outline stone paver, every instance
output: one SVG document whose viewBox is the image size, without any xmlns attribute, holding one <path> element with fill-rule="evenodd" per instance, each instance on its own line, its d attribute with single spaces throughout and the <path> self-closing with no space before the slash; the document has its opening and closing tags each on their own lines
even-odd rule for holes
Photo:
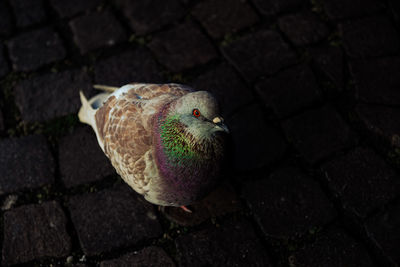
<svg viewBox="0 0 400 267">
<path fill-rule="evenodd" d="M 0 36 L 9 36 L 13 29 L 12 15 L 12 13 L 10 9 L 5 0 L 1 0 L 0 3 Z"/>
<path fill-rule="evenodd" d="M 0 78 L 1 78 L 7 74 L 10 70 L 9 65 L 4 53 L 4 48 L 2 44 L 0 44 Z"/>
<path fill-rule="evenodd" d="M 400 41 L 398 33 L 390 21 L 385 17 L 372 17 L 353 21 L 348 21 L 339 25 L 339 29 L 343 37 L 344 45 L 346 52 L 350 57 L 357 58 L 364 58 L 376 56 L 381 56 L 394 54 L 399 51 Z"/>
<path fill-rule="evenodd" d="M 16 20 L 16 25 L 21 28 L 37 24 L 42 22 L 46 20 L 46 14 L 43 0 L 31 0 L 27 1 L 23 0 L 9 0 L 10 3 L 13 9 Z"/>
<path fill-rule="evenodd" d="M 270 177 L 254 181 L 246 182 L 243 191 L 243 195 L 247 202 L 255 218 L 266 236 L 282 239 L 288 239 L 303 235 L 309 231 L 313 227 L 319 227 L 332 221 L 336 217 L 336 212 L 332 204 L 323 193 L 317 182 L 308 177 L 299 170 L 289 166 L 281 169 L 272 173 Z"/>
<path fill-rule="evenodd" d="M 365 247 L 346 234 L 343 230 L 332 228 L 325 233 L 321 233 L 316 241 L 303 247 L 290 256 L 290 263 L 294 266 L 324 266 L 328 267 L 345 266 L 368 266 L 370 267 L 375 266 L 372 261 Z"/>
<path fill-rule="evenodd" d="M 343 149 L 354 143 L 354 134 L 335 110 L 329 106 L 324 106 L 324 107 L 308 111 L 302 114 L 287 120 L 283 124 L 284 129 L 288 137 L 299 151 L 309 162 L 314 163 Z"/>
<path fill-rule="evenodd" d="M 338 47 L 326 45 L 321 46 L 313 47 L 308 50 L 308 51 L 312 59 L 312 63 L 315 68 L 325 76 L 332 82 L 341 90 L 344 86 L 344 79 L 345 81 L 344 72 L 344 57 L 342 49 Z"/>
<path fill-rule="evenodd" d="M 307 1 L 303 0 L 282 0 L 278 1 L 270 0 L 252 0 L 253 2 L 261 13 L 266 16 L 270 16 L 299 7 L 307 3 Z"/>
<path fill-rule="evenodd" d="M 61 18 L 63 18 L 70 17 L 94 8 L 100 4 L 102 0 L 87 0 L 83 1 L 79 0 L 71 0 L 67 1 L 59 0 L 50 0 L 50 4 L 55 10 Z"/>
<path fill-rule="evenodd" d="M 171 0 L 167 1 L 161 0 L 140 0 L 136 1 L 124 0 L 114 0 L 114 1 L 124 14 L 125 17 L 136 34 L 143 35 L 154 31 L 160 29 L 165 26 L 181 18 L 184 14 L 184 8 L 180 5 L 179 0 Z"/>
<path fill-rule="evenodd" d="M 99 180 L 115 173 L 114 169 L 108 159 L 104 154 L 97 142 L 96 136 L 91 128 L 87 127 L 82 127 L 77 129 L 72 133 L 62 138 L 59 142 L 59 161 L 61 178 L 66 186 L 70 187 Z"/>
<path fill-rule="evenodd" d="M 4 237 L 2 253 L 2 264 L 8 266 L 14 264 L 27 262 L 38 258 L 51 257 L 63 257 L 69 255 L 71 248 L 71 241 L 66 230 L 66 217 L 60 205 L 55 200 L 38 205 L 34 204 L 19 207 L 4 213 Z"/>
<path fill-rule="evenodd" d="M 3 114 L 1 110 L 0 111 L 0 132 L 4 130 L 5 127 L 4 124 Z"/>
<path fill-rule="evenodd" d="M 81 245 L 83 250 L 86 255 L 95 255 L 131 245 L 137 244 L 146 239 L 155 238 L 161 235 L 161 228 L 154 211 L 153 206 L 140 197 L 130 188 L 126 184 L 122 184 L 113 188 L 94 193 L 90 193 L 71 197 L 68 205 L 74 226 L 78 234 Z"/>
<path fill-rule="evenodd" d="M 380 1 L 374 0 L 354 0 L 350 1 L 346 0 L 323 0 L 323 5 L 327 14 L 330 19 L 335 20 L 339 20 L 363 16 L 375 13 L 382 9 L 382 5 Z"/>
<path fill-rule="evenodd" d="M 400 126 L 398 122 L 398 119 L 400 115 L 400 109 L 398 108 L 378 106 L 368 105 L 358 105 L 356 108 L 357 115 L 358 115 L 365 127 L 375 135 L 384 139 L 390 144 L 395 147 L 400 148 Z"/>
<path fill-rule="evenodd" d="M 133 50 L 129 50 L 100 61 L 95 66 L 95 80 L 97 84 L 102 84 L 116 86 L 121 86 L 133 82 L 161 83 L 163 80 L 161 73 L 162 71 L 160 67 L 147 49 L 143 47 Z"/>
<path fill-rule="evenodd" d="M 362 102 L 392 105 L 400 105 L 400 94 L 398 89 L 400 86 L 400 77 L 397 71 L 400 67 L 400 57 L 385 57 L 383 58 L 375 59 L 364 61 L 350 61 L 350 69 L 355 82 L 357 98 Z"/>
<path fill-rule="evenodd" d="M 249 222 L 241 220 L 239 221 L 231 221 L 218 227 L 211 226 L 206 229 L 181 236 L 176 239 L 176 243 L 179 266 L 271 266 L 267 253 L 258 240 Z"/>
<path fill-rule="evenodd" d="M 276 76 L 262 80 L 256 84 L 256 89 L 266 106 L 270 106 L 279 117 L 284 117 L 291 114 L 316 102 L 319 100 L 318 86 L 313 73 L 307 65 L 301 65 L 279 72 Z"/>
<path fill-rule="evenodd" d="M 386 164 L 384 160 L 377 155 L 371 149 L 363 148 L 357 148 L 343 156 L 337 158 L 323 165 L 322 169 L 325 173 L 328 184 L 335 196 L 340 199 L 344 209 L 351 212 L 360 217 L 365 217 L 373 210 L 380 207 L 397 196 L 400 189 L 400 179 L 390 167 Z"/>
<path fill-rule="evenodd" d="M 235 168 L 242 171 L 260 168 L 270 164 L 280 159 L 283 155 L 286 149 L 286 144 L 284 139 L 272 125 L 266 122 L 262 115 L 262 109 L 257 105 L 252 105 L 241 109 L 231 118 L 227 120 L 227 124 L 230 130 L 233 142 L 233 146 L 234 154 L 233 159 Z"/>
<path fill-rule="evenodd" d="M 318 42 L 325 38 L 329 34 L 329 30 L 327 26 L 319 19 L 317 15 L 311 12 L 307 11 L 302 13 L 287 15 L 279 18 L 278 23 L 279 27 L 283 32 L 294 44 L 299 46 L 306 45 Z"/>
<path fill-rule="evenodd" d="M 61 60 L 66 56 L 66 52 L 61 40 L 57 32 L 50 28 L 44 28 L 19 34 L 8 42 L 8 47 L 11 60 L 13 64 L 13 69 L 17 71 L 31 71 L 48 64 Z"/>
<path fill-rule="evenodd" d="M 126 34 L 124 30 L 118 21 L 111 12 L 107 11 L 97 12 L 86 15 L 76 18 L 69 23 L 71 29 L 74 35 L 74 40 L 79 48 L 81 53 L 85 54 L 90 51 L 98 49 L 104 47 L 109 47 L 122 42 L 126 40 Z"/>
<path fill-rule="evenodd" d="M 240 30 L 246 27 L 248 27 L 257 22 L 257 15 L 245 1 L 237 0 L 207 0 L 202 2 L 201 2 L 193 8 L 192 13 L 201 23 L 206 29 L 209 34 L 214 38 L 220 38 L 227 34 Z"/>
<path fill-rule="evenodd" d="M 64 116 L 69 114 L 76 113 L 80 107 L 79 90 L 82 90 L 88 98 L 88 96 L 92 89 L 91 83 L 87 74 L 80 70 L 71 70 L 58 73 L 46 74 L 19 82 L 15 87 L 16 101 L 21 113 L 23 120 L 29 122 L 50 120 L 56 117 Z"/>
<path fill-rule="evenodd" d="M 147 247 L 140 251 L 127 254 L 117 259 L 109 260 L 101 262 L 100 267 L 115 267 L 125 266 L 148 267 L 174 267 L 175 265 L 171 258 L 166 254 L 164 250 L 158 247 L 152 246 L 151 247 Z"/>
<path fill-rule="evenodd" d="M 249 88 L 247 88 L 243 81 L 242 82 L 234 69 L 227 64 L 221 64 L 196 78 L 192 83 L 193 88 L 197 90 L 204 90 L 212 92 L 216 97 L 220 105 L 222 115 L 225 118 L 238 108 L 252 101 L 253 97 Z"/>
<path fill-rule="evenodd" d="M 53 183 L 54 181 L 55 169 L 54 160 L 44 137 L 39 135 L 32 135 L 23 137 L 6 139 L 0 141 L 0 194 L 12 193 L 17 191 L 36 188 Z"/>
<path fill-rule="evenodd" d="M 155 54 L 160 62 L 173 72 L 177 72 L 199 65 L 207 63 L 216 57 L 217 55 L 215 50 L 204 34 L 191 22 L 187 22 L 172 29 L 155 34 L 148 46 Z"/>
<path fill-rule="evenodd" d="M 398 248 L 400 244 L 400 202 L 398 201 L 395 203 L 385 211 L 376 215 L 367 221 L 366 228 L 369 237 L 372 241 L 394 266 L 400 265 L 400 256 L 398 252 Z"/>
<path fill-rule="evenodd" d="M 227 59 L 250 81 L 253 81 L 260 76 L 274 74 L 282 68 L 296 63 L 297 59 L 295 54 L 283 40 L 277 32 L 268 30 L 263 30 L 258 32 L 242 37 L 226 46 L 222 47 L 222 51 Z"/>
</svg>

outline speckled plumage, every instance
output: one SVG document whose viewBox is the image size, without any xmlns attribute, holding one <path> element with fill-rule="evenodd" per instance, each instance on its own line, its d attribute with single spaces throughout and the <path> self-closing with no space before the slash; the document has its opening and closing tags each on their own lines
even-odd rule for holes
<svg viewBox="0 0 400 267">
<path fill-rule="evenodd" d="M 101 94 L 88 101 L 81 95 L 83 105 L 79 113 L 80 120 L 92 126 L 96 134 L 99 144 L 119 175 L 137 192 L 143 195 L 148 201 L 158 205 L 171 206 L 178 206 L 187 205 L 202 197 L 211 190 L 218 178 L 223 157 L 224 145 L 224 132 L 227 128 L 219 121 L 223 120 L 218 116 L 218 106 L 212 95 L 204 91 L 193 92 L 191 88 L 176 84 L 131 84 L 122 87 L 111 94 Z M 200 110 L 202 116 L 196 117 L 191 113 L 195 108 Z M 93 105 L 101 100 L 100 107 L 93 109 Z"/>
</svg>

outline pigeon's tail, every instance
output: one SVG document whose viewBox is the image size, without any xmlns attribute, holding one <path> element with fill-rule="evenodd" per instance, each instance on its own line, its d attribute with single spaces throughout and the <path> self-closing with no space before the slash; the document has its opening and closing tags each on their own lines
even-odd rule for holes
<svg viewBox="0 0 400 267">
<path fill-rule="evenodd" d="M 96 128 L 95 115 L 97 109 L 101 107 L 103 103 L 109 95 L 108 93 L 102 93 L 95 96 L 88 101 L 86 97 L 84 95 L 82 91 L 80 91 L 80 98 L 82 105 L 79 111 L 78 116 L 80 121 L 87 124 L 91 125 L 94 130 Z"/>
</svg>

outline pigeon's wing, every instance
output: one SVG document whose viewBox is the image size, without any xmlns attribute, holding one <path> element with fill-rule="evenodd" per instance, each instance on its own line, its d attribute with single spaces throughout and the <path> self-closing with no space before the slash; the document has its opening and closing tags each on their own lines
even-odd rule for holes
<svg viewBox="0 0 400 267">
<path fill-rule="evenodd" d="M 144 194 L 149 177 L 144 174 L 151 166 L 147 166 L 149 163 L 149 157 L 153 139 L 152 128 L 150 121 L 157 110 L 172 98 L 189 92 L 175 85 L 134 84 L 131 88 L 122 88 L 111 94 L 101 107 L 97 110 L 95 115 L 97 130 L 100 139 L 103 141 L 105 153 L 120 176 L 132 187 L 139 193 Z"/>
</svg>

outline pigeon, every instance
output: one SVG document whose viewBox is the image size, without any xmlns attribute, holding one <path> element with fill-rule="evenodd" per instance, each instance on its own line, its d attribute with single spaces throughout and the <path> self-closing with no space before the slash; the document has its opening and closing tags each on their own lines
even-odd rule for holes
<svg viewBox="0 0 400 267">
<path fill-rule="evenodd" d="M 118 173 L 127 184 L 148 201 L 159 206 L 173 206 L 180 207 L 189 212 L 186 206 L 206 196 L 216 184 L 221 173 L 223 164 L 226 144 L 226 137 L 229 131 L 219 113 L 218 103 L 212 94 L 206 91 L 195 91 L 188 86 L 177 84 L 157 84 L 133 83 L 118 88 L 100 85 L 93 86 L 104 91 L 88 100 L 81 91 L 80 96 L 82 105 L 78 114 L 80 121 L 91 126 L 95 132 L 99 145 Z"/>
</svg>

